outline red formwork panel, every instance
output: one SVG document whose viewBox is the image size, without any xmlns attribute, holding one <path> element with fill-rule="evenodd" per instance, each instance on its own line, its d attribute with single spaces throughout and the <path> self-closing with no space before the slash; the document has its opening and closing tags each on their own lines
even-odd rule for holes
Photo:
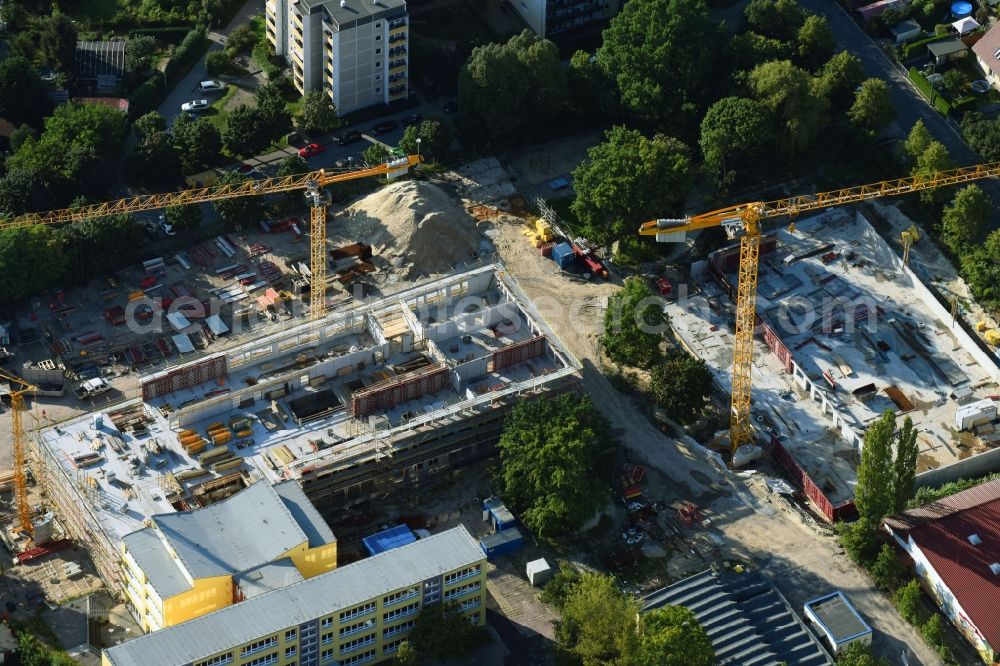
<svg viewBox="0 0 1000 666">
<path fill-rule="evenodd" d="M 781 362 L 786 372 L 792 373 L 792 357 L 791 353 L 781 339 L 768 325 L 758 318 L 758 322 L 763 331 L 764 341 Z"/>
<path fill-rule="evenodd" d="M 352 401 L 352 415 L 357 418 L 362 417 L 377 411 L 384 411 L 404 402 L 413 400 L 427 394 L 437 393 L 449 385 L 449 374 L 446 368 L 439 366 L 432 366 L 431 368 L 407 374 L 399 378 L 377 384 L 367 389 L 353 394 Z"/>
<path fill-rule="evenodd" d="M 142 384 L 142 394 L 144 402 L 159 397 L 164 396 L 179 390 L 199 385 L 226 376 L 227 372 L 225 356 L 221 354 L 189 365 L 183 366 L 155 376 Z"/>
<path fill-rule="evenodd" d="M 534 338 L 510 345 L 493 352 L 492 358 L 494 372 L 544 354 L 546 347 L 546 337 L 542 335 Z"/>
</svg>

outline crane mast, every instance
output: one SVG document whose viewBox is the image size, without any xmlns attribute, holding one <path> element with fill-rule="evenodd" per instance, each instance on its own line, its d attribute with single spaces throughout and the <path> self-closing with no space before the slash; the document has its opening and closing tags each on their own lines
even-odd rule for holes
<svg viewBox="0 0 1000 666">
<path fill-rule="evenodd" d="M 0 379 L 6 380 L 11 383 L 11 408 L 14 462 L 13 467 L 13 481 L 15 500 L 17 506 L 19 527 L 23 531 L 32 533 L 31 513 L 27 493 L 26 466 L 26 435 L 23 424 L 23 414 L 25 410 L 24 393 L 36 391 L 37 387 L 20 378 L 0 370 Z"/>
<path fill-rule="evenodd" d="M 898 196 L 934 188 L 970 182 L 992 177 L 1000 177 L 1000 162 L 995 162 L 840 189 L 821 193 L 795 196 L 767 202 L 745 203 L 706 213 L 678 219 L 661 218 L 643 223 L 637 232 L 643 236 L 654 236 L 658 242 L 684 242 L 688 232 L 721 226 L 729 239 L 739 239 L 740 247 L 730 413 L 730 451 L 734 453 L 739 446 L 752 442 L 752 431 L 750 423 L 753 357 L 753 337 L 756 318 L 756 295 L 758 278 L 761 224 L 764 220 L 786 217 L 793 219 L 800 214 L 885 197 Z"/>
</svg>

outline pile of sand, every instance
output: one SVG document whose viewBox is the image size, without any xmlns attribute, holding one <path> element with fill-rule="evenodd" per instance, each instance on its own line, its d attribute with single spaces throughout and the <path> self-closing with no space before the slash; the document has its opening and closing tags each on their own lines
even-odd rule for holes
<svg viewBox="0 0 1000 666">
<path fill-rule="evenodd" d="M 355 203 L 345 210 L 346 221 L 338 232 L 358 241 L 372 245 L 374 252 L 390 261 L 407 279 L 446 272 L 453 266 L 475 260 L 480 246 L 481 236 L 476 220 L 464 210 L 461 200 L 448 194 L 438 186 L 425 182 L 401 181 L 380 189 Z"/>
</svg>

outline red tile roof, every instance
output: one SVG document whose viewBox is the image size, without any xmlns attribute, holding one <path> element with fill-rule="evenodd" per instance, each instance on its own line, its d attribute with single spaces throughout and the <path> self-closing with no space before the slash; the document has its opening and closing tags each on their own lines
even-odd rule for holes
<svg viewBox="0 0 1000 666">
<path fill-rule="evenodd" d="M 997 24 L 978 41 L 971 47 L 975 54 L 992 70 L 995 75 L 1000 75 L 1000 57 L 996 54 L 1000 53 L 1000 24 Z"/>
<path fill-rule="evenodd" d="M 886 524 L 902 535 L 908 534 L 919 548 L 968 616 L 968 620 L 977 627 L 989 644 L 995 649 L 1000 648 L 1000 614 L 995 607 L 1000 596 L 1000 574 L 994 574 L 989 565 L 1000 562 L 1000 478 L 924 506 L 887 519 Z M 979 536 L 979 543 L 975 545 L 968 538 L 974 534 Z"/>
</svg>

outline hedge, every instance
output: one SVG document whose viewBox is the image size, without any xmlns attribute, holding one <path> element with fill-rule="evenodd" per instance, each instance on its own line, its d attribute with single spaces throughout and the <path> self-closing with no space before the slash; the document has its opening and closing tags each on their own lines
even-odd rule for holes
<svg viewBox="0 0 1000 666">
<path fill-rule="evenodd" d="M 189 30 L 168 61 L 163 72 L 155 72 L 133 92 L 129 99 L 129 109 L 131 117 L 136 118 L 157 108 L 165 98 L 167 91 L 164 85 L 164 77 L 168 84 L 176 84 L 204 54 L 208 45 L 205 26 L 198 24 Z"/>
<path fill-rule="evenodd" d="M 924 96 L 929 100 L 933 100 L 936 94 L 929 80 L 918 70 L 914 67 L 910 67 L 908 71 L 909 77 Z"/>
<path fill-rule="evenodd" d="M 190 25 L 186 26 L 177 26 L 158 28 L 140 28 L 131 30 L 127 33 L 130 39 L 139 36 L 151 36 L 163 43 L 174 44 L 180 43 L 184 38 L 195 26 Z"/>
<path fill-rule="evenodd" d="M 916 50 L 926 47 L 926 45 L 934 42 L 943 41 L 951 38 L 950 34 L 942 36 L 935 36 L 912 42 L 904 46 L 904 58 L 910 58 Z"/>
</svg>

